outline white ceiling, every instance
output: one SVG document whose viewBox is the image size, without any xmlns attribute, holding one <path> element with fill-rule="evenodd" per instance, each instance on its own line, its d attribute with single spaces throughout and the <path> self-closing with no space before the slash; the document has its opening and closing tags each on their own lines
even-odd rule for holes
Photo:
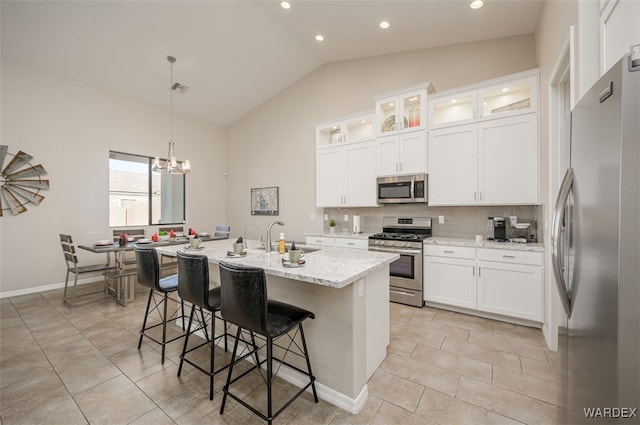
<svg viewBox="0 0 640 425">
<path fill-rule="evenodd" d="M 469 0 L 355 0 L 351 1 L 311 0 L 291 0 L 292 8 L 284 11 L 276 0 L 158 1 L 11 1 L 1 0 L 1 21 L 2 60 L 8 59 L 159 105 L 168 105 L 170 69 L 166 58 L 169 54 L 177 58 L 174 68 L 174 79 L 190 87 L 187 92 L 174 97 L 174 110 L 220 125 L 227 125 L 324 63 L 529 33 L 534 32 L 542 0 L 485 0 L 485 6 L 478 10 L 469 9 Z M 382 18 L 392 23 L 386 32 L 377 27 Z M 326 36 L 322 44 L 314 40 L 316 32 Z"/>
</svg>

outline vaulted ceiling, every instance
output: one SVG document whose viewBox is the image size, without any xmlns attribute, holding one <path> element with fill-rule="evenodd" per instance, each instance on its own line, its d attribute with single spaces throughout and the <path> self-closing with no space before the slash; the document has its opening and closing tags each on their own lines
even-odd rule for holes
<svg viewBox="0 0 640 425">
<path fill-rule="evenodd" d="M 279 1 L 266 0 L 152 1 L 2 1 L 0 5 L 2 61 L 9 60 L 148 102 L 168 106 L 170 69 L 167 55 L 175 56 L 174 79 L 190 88 L 173 99 L 175 110 L 220 125 L 228 125 L 267 99 L 325 63 L 427 48 L 531 33 L 535 31 L 541 0 L 486 0 L 482 9 L 472 10 L 469 6 L 470 0 L 343 0 L 291 0 L 291 10 L 280 8 Z M 377 26 L 382 19 L 390 22 L 390 29 L 382 30 Z M 313 38 L 320 33 L 326 38 L 322 43 Z"/>
</svg>

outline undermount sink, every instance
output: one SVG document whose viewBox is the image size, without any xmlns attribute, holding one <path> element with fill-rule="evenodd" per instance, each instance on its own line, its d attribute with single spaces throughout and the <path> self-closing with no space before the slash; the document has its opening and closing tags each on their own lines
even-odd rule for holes
<svg viewBox="0 0 640 425">
<path fill-rule="evenodd" d="M 296 248 L 303 250 L 305 253 L 309 253 L 321 250 L 321 248 L 315 247 L 310 246 L 302 244 L 296 244 Z M 278 244 L 276 243 L 277 244 L 272 244 L 272 252 L 278 252 Z M 285 251 L 289 250 L 291 246 L 291 243 L 286 243 L 285 246 Z M 265 248 L 266 247 L 262 246 L 254 249 L 264 250 Z"/>
</svg>

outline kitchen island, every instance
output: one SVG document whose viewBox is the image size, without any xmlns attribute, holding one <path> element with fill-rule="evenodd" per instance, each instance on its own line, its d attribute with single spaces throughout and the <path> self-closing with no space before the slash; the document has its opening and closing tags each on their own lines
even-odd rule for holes
<svg viewBox="0 0 640 425">
<path fill-rule="evenodd" d="M 293 304 L 314 312 L 317 318 L 305 322 L 305 333 L 319 397 L 352 413 L 360 412 L 368 396 L 367 382 L 386 356 L 389 339 L 389 264 L 400 257 L 396 254 L 330 247 L 324 248 L 310 247 L 304 257 L 305 263 L 302 267 L 294 268 L 283 267 L 282 256 L 277 252 L 268 253 L 260 249 L 249 249 L 244 257 L 229 257 L 233 240 L 203 242 L 201 251 L 192 250 L 183 245 L 157 248 L 159 253 L 175 256 L 178 250 L 207 256 L 209 260 L 211 285 L 219 285 L 219 272 L 218 263 L 222 261 L 246 266 L 263 268 L 266 274 L 269 298 Z M 294 370 L 282 368 L 278 375 L 299 386 L 305 379 Z"/>
</svg>

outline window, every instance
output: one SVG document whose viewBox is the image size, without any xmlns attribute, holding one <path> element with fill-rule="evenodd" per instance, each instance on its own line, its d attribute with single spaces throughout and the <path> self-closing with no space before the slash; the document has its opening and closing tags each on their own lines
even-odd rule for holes
<svg viewBox="0 0 640 425">
<path fill-rule="evenodd" d="M 109 227 L 142 226 L 164 224 L 183 224 L 185 220 L 185 175 L 179 174 L 164 174 L 153 172 L 151 166 L 153 158 L 144 156 L 115 152 L 110 152 L 109 157 Z"/>
</svg>

